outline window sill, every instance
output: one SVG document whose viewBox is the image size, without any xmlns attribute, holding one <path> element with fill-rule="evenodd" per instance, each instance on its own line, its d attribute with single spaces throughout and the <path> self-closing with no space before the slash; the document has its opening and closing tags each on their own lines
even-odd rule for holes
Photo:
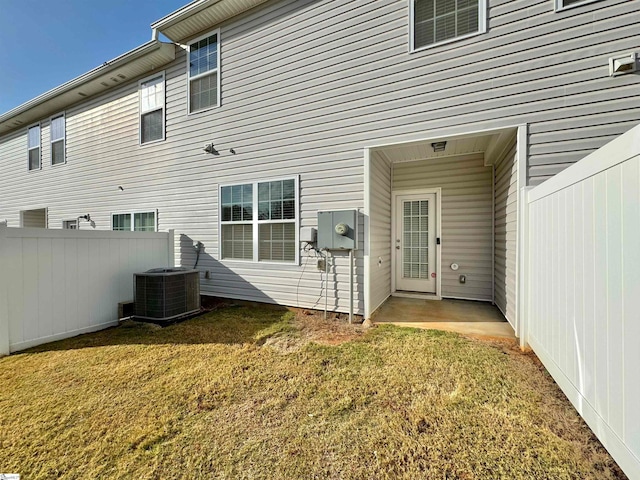
<svg viewBox="0 0 640 480">
<path fill-rule="evenodd" d="M 469 34 L 453 38 L 435 43 L 416 48 L 410 47 L 409 54 L 415 53 L 445 45 L 455 42 L 460 41 L 480 35 L 485 34 L 487 29 L 483 29 Z M 596 0 L 587 0 L 590 1 L 598 1 Z"/>
<path fill-rule="evenodd" d="M 62 162 L 54 164 L 52 162 L 51 167 L 53 168 L 63 166 L 67 164 L 66 158 L 64 162 Z"/>
<path fill-rule="evenodd" d="M 239 266 L 245 266 L 250 265 L 253 267 L 257 267 L 264 266 L 271 267 L 275 266 L 284 267 L 290 267 L 291 270 L 296 269 L 301 266 L 299 262 L 288 262 L 266 261 L 240 260 L 242 259 L 222 259 L 218 261 L 225 265 L 233 267 L 235 263 Z"/>
<path fill-rule="evenodd" d="M 220 108 L 220 104 L 218 103 L 217 105 L 193 112 L 189 111 L 187 113 L 188 116 L 196 115 L 214 110 Z"/>
<path fill-rule="evenodd" d="M 166 137 L 164 135 L 161 139 L 150 141 L 143 143 L 139 143 L 140 148 L 141 147 L 145 147 L 151 145 L 157 144 L 165 141 L 166 139 Z"/>
</svg>

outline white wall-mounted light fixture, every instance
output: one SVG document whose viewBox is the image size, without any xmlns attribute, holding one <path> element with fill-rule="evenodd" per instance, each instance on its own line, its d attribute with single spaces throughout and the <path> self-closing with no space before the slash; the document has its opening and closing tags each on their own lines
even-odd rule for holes
<svg viewBox="0 0 640 480">
<path fill-rule="evenodd" d="M 609 73 L 611 77 L 625 74 L 630 73 L 637 71 L 638 63 L 638 57 L 636 51 L 631 53 L 623 56 L 613 57 L 609 58 Z"/>
<path fill-rule="evenodd" d="M 216 155 L 221 155 L 215 147 L 213 143 L 212 143 L 204 146 L 204 149 L 203 149 L 206 153 Z"/>
</svg>

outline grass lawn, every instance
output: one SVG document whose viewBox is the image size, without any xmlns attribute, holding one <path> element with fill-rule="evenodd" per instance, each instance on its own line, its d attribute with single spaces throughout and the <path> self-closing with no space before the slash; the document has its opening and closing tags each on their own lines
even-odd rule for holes
<svg viewBox="0 0 640 480">
<path fill-rule="evenodd" d="M 508 345 L 469 339 L 450 333 L 383 326 L 367 330 L 273 308 L 227 307 L 167 328 L 136 323 L 47 345 L 0 359 L 0 472 L 22 473 L 22 479 L 81 478 L 115 479 L 234 478 L 483 479 L 592 479 L 625 478 L 533 355 L 524 355 Z"/>
</svg>

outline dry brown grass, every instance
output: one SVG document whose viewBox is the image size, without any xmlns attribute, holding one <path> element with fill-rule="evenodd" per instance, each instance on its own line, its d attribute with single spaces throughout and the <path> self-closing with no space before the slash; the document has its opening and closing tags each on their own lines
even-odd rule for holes
<svg viewBox="0 0 640 480">
<path fill-rule="evenodd" d="M 24 478 L 289 478 L 425 478 L 592 479 L 625 478 L 533 356 L 521 354 L 506 344 L 467 339 L 452 333 L 383 327 L 364 332 L 360 328 L 271 308 L 227 307 L 165 329 L 136 323 L 44 346 L 0 360 L 0 472 L 21 472 Z"/>
</svg>

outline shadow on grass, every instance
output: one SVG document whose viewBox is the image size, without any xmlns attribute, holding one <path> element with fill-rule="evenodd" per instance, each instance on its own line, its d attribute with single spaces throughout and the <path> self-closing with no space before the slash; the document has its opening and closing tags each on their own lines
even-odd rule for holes
<svg viewBox="0 0 640 480">
<path fill-rule="evenodd" d="M 173 345 L 220 344 L 232 345 L 243 344 L 261 344 L 267 338 L 276 334 L 292 330 L 293 313 L 283 307 L 274 305 L 244 306 L 230 304 L 181 322 L 162 327 L 154 324 L 126 320 L 119 326 L 92 333 L 85 334 L 59 341 L 41 345 L 18 353 L 33 353 L 69 350 L 118 345 Z"/>
</svg>

